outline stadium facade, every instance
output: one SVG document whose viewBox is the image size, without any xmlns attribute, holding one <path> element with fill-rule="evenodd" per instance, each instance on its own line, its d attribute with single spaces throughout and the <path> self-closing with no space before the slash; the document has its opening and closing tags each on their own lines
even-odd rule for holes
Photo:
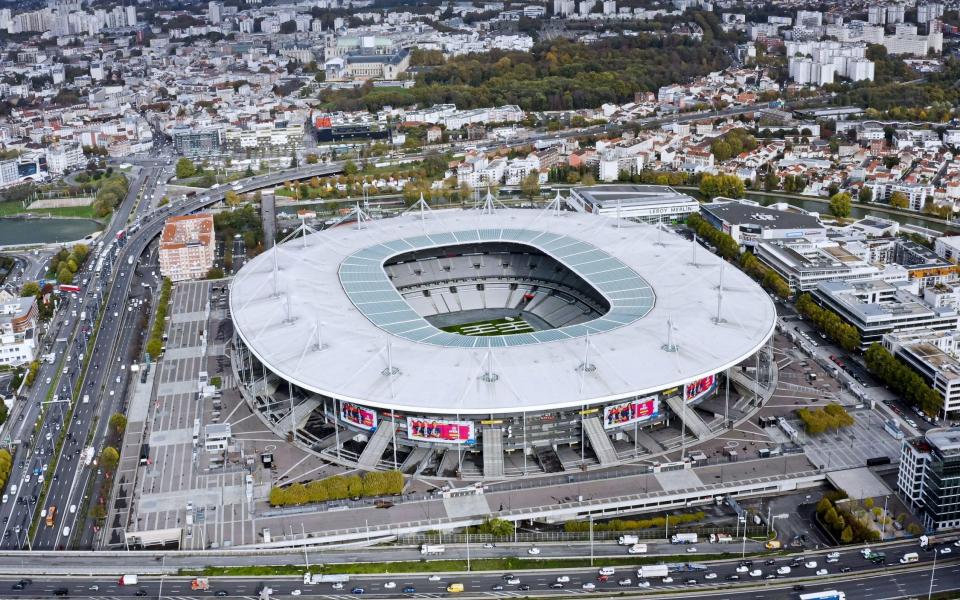
<svg viewBox="0 0 960 600">
<path fill-rule="evenodd" d="M 716 432 L 718 410 L 703 408 L 728 394 L 728 371 L 742 364 L 758 365 L 776 326 L 773 301 L 756 283 L 695 243 L 652 225 L 555 210 L 416 211 L 390 219 L 347 224 L 290 240 L 248 262 L 231 285 L 233 372 L 249 405 L 274 431 L 330 460 L 367 469 L 392 468 L 427 476 L 493 479 L 616 464 L 657 451 L 646 432 L 673 426 L 701 438 Z"/>
</svg>

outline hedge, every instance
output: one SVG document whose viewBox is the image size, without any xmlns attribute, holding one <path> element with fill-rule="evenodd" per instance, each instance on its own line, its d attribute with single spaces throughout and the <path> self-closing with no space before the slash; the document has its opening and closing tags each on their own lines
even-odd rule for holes
<svg viewBox="0 0 960 600">
<path fill-rule="evenodd" d="M 158 360 L 163 344 L 162 338 L 165 327 L 165 320 L 167 315 L 172 287 L 172 283 L 169 278 L 165 278 L 162 284 L 156 311 L 156 316 L 151 331 L 150 337 L 146 347 L 146 351 L 154 361 Z"/>
<path fill-rule="evenodd" d="M 667 524 L 667 517 L 659 516 L 647 519 L 635 520 L 612 519 L 606 522 L 594 523 L 593 527 L 595 531 L 614 531 L 618 532 L 647 529 L 664 529 Z M 705 517 L 705 513 L 701 511 L 691 513 L 683 513 L 669 516 L 669 526 L 677 526 L 702 521 Z M 589 530 L 589 521 L 569 521 L 564 523 L 564 532 L 581 532 Z"/>
<path fill-rule="evenodd" d="M 402 474 L 398 471 L 376 472 L 361 475 L 343 476 L 336 476 L 303 484 L 294 484 L 284 488 L 274 487 L 270 494 L 270 505 L 275 506 L 291 506 L 349 498 L 382 496 L 402 493 L 404 483 Z"/>
</svg>

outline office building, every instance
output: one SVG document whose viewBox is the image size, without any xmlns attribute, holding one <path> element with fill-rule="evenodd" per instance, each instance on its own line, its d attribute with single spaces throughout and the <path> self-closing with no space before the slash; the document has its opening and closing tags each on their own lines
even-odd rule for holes
<svg viewBox="0 0 960 600">
<path fill-rule="evenodd" d="M 883 346 L 894 355 L 922 376 L 927 383 L 941 398 L 944 408 L 939 417 L 954 420 L 960 416 L 960 362 L 946 351 L 954 349 L 956 344 L 956 332 L 938 332 L 926 330 L 913 331 L 887 334 L 883 336 Z"/>
<path fill-rule="evenodd" d="M 948 306 L 935 307 L 930 305 L 919 296 L 919 286 L 917 280 L 889 282 L 878 280 L 856 282 L 830 281 L 820 283 L 813 292 L 816 301 L 837 314 L 843 320 L 856 328 L 861 338 L 860 350 L 865 350 L 873 343 L 881 343 L 884 335 L 889 333 L 925 329 L 940 331 L 956 330 L 960 324 L 960 318 L 956 309 Z"/>
<path fill-rule="evenodd" d="M 213 216 L 209 214 L 199 214 L 167 218 L 159 245 L 159 258 L 162 275 L 176 282 L 187 280 L 204 278 L 213 266 L 215 241 Z"/>
<path fill-rule="evenodd" d="M 903 440 L 901 450 L 901 458 L 898 475 L 898 487 L 902 500 L 918 513 L 926 529 L 936 531 L 960 526 L 960 428 L 930 430 L 923 436 Z"/>
</svg>

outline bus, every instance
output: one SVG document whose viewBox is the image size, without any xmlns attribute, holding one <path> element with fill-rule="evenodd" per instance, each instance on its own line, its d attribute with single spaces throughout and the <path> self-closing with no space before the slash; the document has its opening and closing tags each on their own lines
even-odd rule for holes
<svg viewBox="0 0 960 600">
<path fill-rule="evenodd" d="M 80 293 L 80 287 L 75 285 L 61 284 L 59 286 L 59 293 Z"/>
<path fill-rule="evenodd" d="M 833 590 L 827 590 L 825 591 L 808 593 L 799 595 L 799 600 L 845 600 L 846 597 L 844 592 Z"/>
<path fill-rule="evenodd" d="M 55 520 L 57 508 L 55 505 L 51 505 L 47 511 L 46 520 L 46 527 L 53 527 L 55 523 Z"/>
</svg>

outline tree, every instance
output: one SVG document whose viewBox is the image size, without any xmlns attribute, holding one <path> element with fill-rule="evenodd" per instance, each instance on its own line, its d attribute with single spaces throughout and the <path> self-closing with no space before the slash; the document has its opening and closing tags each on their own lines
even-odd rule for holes
<svg viewBox="0 0 960 600">
<path fill-rule="evenodd" d="M 209 280 L 220 279 L 224 277 L 224 273 L 223 269 L 216 267 L 211 267 L 208 271 L 206 277 Z"/>
<path fill-rule="evenodd" d="M 829 203 L 830 212 L 835 216 L 841 218 L 845 218 L 850 215 L 852 202 L 850 194 L 846 192 L 838 192 L 831 197 Z"/>
<path fill-rule="evenodd" d="M 239 195 L 233 190 L 228 190 L 224 196 L 224 200 L 227 205 L 231 207 L 234 207 L 240 204 L 241 200 Z"/>
<path fill-rule="evenodd" d="M 113 413 L 109 420 L 109 426 L 114 435 L 118 438 L 122 436 L 127 425 L 127 420 L 126 416 L 120 413 Z"/>
<path fill-rule="evenodd" d="M 185 179 L 194 176 L 197 172 L 196 166 L 190 159 L 183 157 L 177 161 L 175 169 L 176 177 L 179 179 Z"/>
<path fill-rule="evenodd" d="M 531 199 L 540 194 L 540 188 L 539 175 L 537 170 L 534 170 L 521 181 L 521 193 Z"/>
<path fill-rule="evenodd" d="M 908 197 L 902 192 L 897 191 L 892 193 L 889 202 L 891 207 L 899 209 L 906 209 L 909 205 Z"/>
<path fill-rule="evenodd" d="M 849 543 L 853 541 L 853 531 L 851 526 L 847 525 L 842 531 L 840 537 L 840 541 L 845 544 Z"/>
<path fill-rule="evenodd" d="M 719 196 L 731 198 L 738 198 L 743 197 L 745 190 L 744 182 L 737 176 L 724 174 L 718 175 L 704 174 L 701 178 L 699 189 L 702 195 L 712 199 Z"/>
<path fill-rule="evenodd" d="M 305 158 L 305 159 L 306 164 L 316 164 L 319 162 L 319 158 L 317 154 L 313 153 L 308 153 Z"/>
<path fill-rule="evenodd" d="M 861 203 L 868 203 L 872 202 L 873 196 L 872 189 L 866 186 L 862 186 L 858 194 L 858 201 Z"/>
<path fill-rule="evenodd" d="M 40 292 L 40 288 L 38 283 L 33 281 L 28 281 L 21 287 L 20 294 L 21 297 L 26 297 L 37 296 Z"/>
<path fill-rule="evenodd" d="M 346 161 L 343 167 L 343 173 L 346 175 L 355 175 L 359 170 L 356 164 L 352 161 Z"/>
<path fill-rule="evenodd" d="M 118 465 L 120 457 L 118 451 L 111 446 L 106 446 L 101 452 L 99 461 L 99 465 L 107 472 L 113 472 Z"/>
</svg>

